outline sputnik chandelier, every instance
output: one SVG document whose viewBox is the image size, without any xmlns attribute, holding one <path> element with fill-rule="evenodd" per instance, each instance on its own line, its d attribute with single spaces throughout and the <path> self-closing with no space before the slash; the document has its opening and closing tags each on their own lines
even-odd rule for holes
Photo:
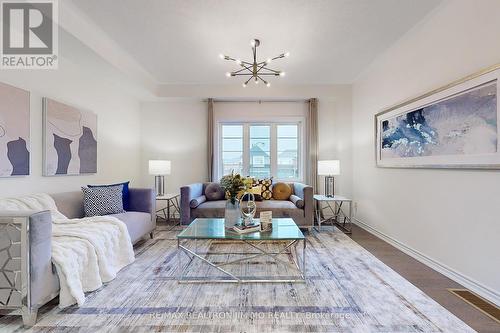
<svg viewBox="0 0 500 333">
<path fill-rule="evenodd" d="M 242 76 L 247 80 L 242 84 L 244 88 L 253 79 L 255 84 L 258 84 L 260 80 L 268 87 L 270 87 L 271 83 L 262 77 L 269 76 L 284 76 L 285 72 L 269 68 L 268 65 L 276 59 L 285 58 L 289 56 L 289 52 L 283 53 L 273 58 L 269 58 L 265 61 L 257 62 L 257 48 L 260 44 L 259 39 L 253 39 L 250 43 L 253 55 L 253 62 L 248 62 L 233 58 L 224 54 L 220 54 L 219 57 L 224 60 L 233 61 L 242 68 L 231 72 L 227 72 L 225 76 L 230 77 Z"/>
</svg>

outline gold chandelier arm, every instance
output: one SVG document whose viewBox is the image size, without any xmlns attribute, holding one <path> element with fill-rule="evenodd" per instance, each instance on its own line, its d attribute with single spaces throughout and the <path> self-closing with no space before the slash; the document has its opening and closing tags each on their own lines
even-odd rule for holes
<svg viewBox="0 0 500 333">
<path fill-rule="evenodd" d="M 270 59 L 275 60 L 280 59 L 285 57 L 285 53 L 283 53 L 273 58 Z"/>
<path fill-rule="evenodd" d="M 249 72 L 253 73 L 253 72 L 251 68 L 246 66 L 242 63 L 239 65 L 244 68 L 245 70 L 246 68 Z"/>
<path fill-rule="evenodd" d="M 260 75 L 255 76 L 263 82 L 263 83 L 267 85 L 268 82 L 261 77 L 260 76 Z"/>
<path fill-rule="evenodd" d="M 266 63 L 267 62 L 263 62 L 263 64 L 261 63 L 259 63 L 263 65 L 261 65 L 258 64 L 256 65 L 260 67 L 257 69 L 257 73 L 259 73 L 264 67 L 265 69 Z"/>
<path fill-rule="evenodd" d="M 280 72 L 280 71 L 268 68 L 268 67 L 265 66 L 261 69 L 267 70 L 274 73 L 279 74 Z"/>
<path fill-rule="evenodd" d="M 233 74 L 237 74 L 243 71 L 247 70 L 251 72 L 249 68 L 248 67 L 244 67 L 232 73 Z"/>
<path fill-rule="evenodd" d="M 245 85 L 247 85 L 249 81 L 253 78 L 253 74 L 244 84 Z"/>
</svg>

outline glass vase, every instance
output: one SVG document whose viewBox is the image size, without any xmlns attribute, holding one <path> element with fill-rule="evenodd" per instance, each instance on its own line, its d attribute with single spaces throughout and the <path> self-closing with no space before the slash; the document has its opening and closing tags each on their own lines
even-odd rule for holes
<svg viewBox="0 0 500 333">
<path fill-rule="evenodd" d="M 239 202 L 238 200 L 234 200 L 232 203 L 230 199 L 226 201 L 225 214 L 224 219 L 225 217 L 225 228 L 231 228 L 235 225 L 241 223 L 241 215 L 240 211 Z"/>
</svg>

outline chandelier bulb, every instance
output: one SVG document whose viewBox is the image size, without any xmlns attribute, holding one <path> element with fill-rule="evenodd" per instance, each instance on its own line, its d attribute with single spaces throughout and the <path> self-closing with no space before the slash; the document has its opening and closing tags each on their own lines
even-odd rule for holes
<svg viewBox="0 0 500 333">
<path fill-rule="evenodd" d="M 256 83 L 254 84 L 257 84 L 259 83 L 259 81 L 256 77 L 254 82 Z"/>
<path fill-rule="evenodd" d="M 255 39 L 253 39 L 250 41 L 250 44 L 253 48 L 256 44 Z"/>
<path fill-rule="evenodd" d="M 284 57 L 289 57 L 290 56 L 290 52 L 286 52 L 285 54 L 284 52 Z"/>
<path fill-rule="evenodd" d="M 227 72 L 225 73 L 226 77 L 230 77 L 231 75 L 231 73 L 229 72 Z"/>
<path fill-rule="evenodd" d="M 278 74 L 282 77 L 286 75 L 287 74 L 283 71 L 282 71 Z"/>
<path fill-rule="evenodd" d="M 220 52 L 219 57 L 220 59 L 224 59 L 226 57 L 221 53 Z"/>
<path fill-rule="evenodd" d="M 244 88 L 248 86 L 246 85 L 248 84 L 244 83 L 242 85 Z"/>
<path fill-rule="evenodd" d="M 271 85 L 270 81 L 269 83 L 268 81 L 266 84 L 267 87 L 270 87 Z"/>
<path fill-rule="evenodd" d="M 272 59 L 270 58 L 269 57 L 266 61 L 266 65 L 267 64 L 271 63 Z"/>
</svg>

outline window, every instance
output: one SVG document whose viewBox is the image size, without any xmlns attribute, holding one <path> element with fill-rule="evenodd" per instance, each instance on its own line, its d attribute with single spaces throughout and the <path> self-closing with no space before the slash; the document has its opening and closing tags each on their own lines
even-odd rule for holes
<svg viewBox="0 0 500 333">
<path fill-rule="evenodd" d="M 280 179 L 299 179 L 299 164 L 298 157 L 299 159 L 298 148 L 298 129 L 297 125 L 277 125 L 277 177 Z"/>
<path fill-rule="evenodd" d="M 243 173 L 243 125 L 224 125 L 222 128 L 222 167 L 223 175 L 229 174 L 233 170 L 237 173 Z"/>
<path fill-rule="evenodd" d="M 250 158 L 248 175 L 258 178 L 265 178 L 271 176 L 271 144 L 270 125 L 250 125 L 249 130 L 250 134 L 249 143 L 249 150 Z"/>
<path fill-rule="evenodd" d="M 245 123 L 243 124 L 221 124 L 220 129 L 220 146 L 219 177 L 228 174 L 233 170 L 238 173 L 258 178 L 273 177 L 277 180 L 300 180 L 302 176 L 301 145 L 300 139 L 301 123 L 275 123 L 257 124 Z"/>
</svg>

